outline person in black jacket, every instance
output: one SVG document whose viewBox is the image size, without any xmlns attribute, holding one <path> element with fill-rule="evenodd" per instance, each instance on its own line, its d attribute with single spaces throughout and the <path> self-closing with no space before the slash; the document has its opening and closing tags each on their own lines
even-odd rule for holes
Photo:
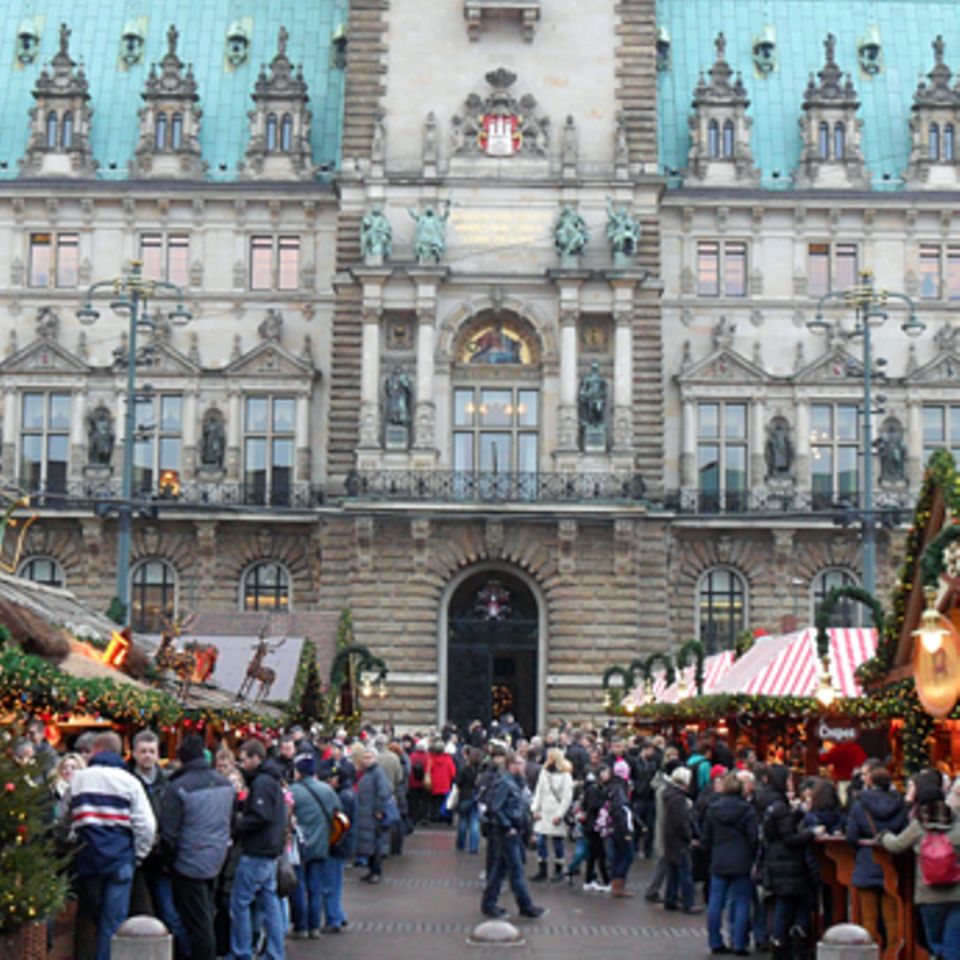
<svg viewBox="0 0 960 960">
<path fill-rule="evenodd" d="M 664 909 L 670 911 L 678 910 L 678 898 L 681 902 L 683 912 L 689 914 L 702 912 L 702 908 L 695 907 L 691 857 L 691 845 L 693 838 L 693 825 L 690 801 L 687 793 L 692 777 L 691 768 L 684 766 L 673 770 L 663 792 L 663 828 L 664 856 L 667 866 L 667 885 L 664 901 Z"/>
<path fill-rule="evenodd" d="M 595 890 L 599 892 L 610 892 L 610 877 L 607 865 L 605 840 L 597 831 L 597 818 L 605 802 L 605 789 L 601 781 L 609 781 L 611 774 L 610 768 L 604 765 L 599 768 L 597 774 L 587 772 L 581 806 L 582 827 L 587 844 L 586 872 L 584 890 Z M 599 871 L 601 883 L 596 883 L 597 871 Z"/>
<path fill-rule="evenodd" d="M 214 923 L 215 911 L 214 885 L 226 858 L 230 843 L 230 835 L 235 806 L 235 792 L 229 780 L 210 768 L 204 752 L 204 742 L 200 736 L 192 735 L 184 739 L 177 752 L 182 765 L 171 777 L 162 799 L 159 815 L 160 854 L 172 872 L 173 899 L 188 940 L 191 960 L 214 960 L 217 955 Z"/>
<path fill-rule="evenodd" d="M 797 942 L 798 953 L 802 953 L 809 935 L 812 879 L 807 865 L 807 851 L 813 836 L 812 829 L 802 827 L 803 811 L 793 806 L 793 788 L 788 767 L 773 764 L 767 771 L 767 805 L 763 815 L 763 838 L 765 846 L 763 866 L 763 884 L 772 901 L 771 941 L 775 960 L 790 960 L 790 936 Z"/>
<path fill-rule="evenodd" d="M 240 765 L 248 786 L 248 793 L 241 807 L 236 826 L 236 833 L 241 852 L 233 882 L 230 905 L 231 933 L 231 956 L 236 960 L 250 960 L 252 951 L 251 906 L 256 900 L 266 929 L 268 955 L 277 958 L 284 957 L 284 923 L 276 886 L 277 861 L 283 850 L 287 818 L 281 783 L 281 770 L 273 760 L 267 760 L 265 747 L 261 741 L 250 738 L 240 748 Z"/>
<path fill-rule="evenodd" d="M 723 778 L 721 791 L 705 811 L 701 843 L 709 859 L 710 886 L 708 910 L 708 932 L 712 953 L 726 953 L 721 931 L 724 906 L 730 898 L 729 919 L 733 952 L 739 956 L 746 956 L 751 914 L 752 896 L 751 870 L 759 843 L 757 814 L 754 808 L 743 796 L 743 785 L 736 773 L 728 773 Z"/>
</svg>

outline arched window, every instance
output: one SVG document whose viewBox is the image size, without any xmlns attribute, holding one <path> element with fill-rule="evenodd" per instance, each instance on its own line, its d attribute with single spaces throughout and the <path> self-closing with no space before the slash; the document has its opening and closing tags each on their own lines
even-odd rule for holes
<svg viewBox="0 0 960 960">
<path fill-rule="evenodd" d="M 829 159 L 829 125 L 825 122 L 820 122 L 818 130 L 818 151 L 819 159 L 824 160 Z"/>
<path fill-rule="evenodd" d="M 55 111 L 50 111 L 47 116 L 46 125 L 46 145 L 47 149 L 56 149 L 58 140 L 58 119 Z"/>
<path fill-rule="evenodd" d="M 154 559 L 141 562 L 133 570 L 131 576 L 131 625 L 133 630 L 144 633 L 161 633 L 164 618 L 175 616 L 176 606 L 176 575 L 172 565 L 164 561 Z"/>
<path fill-rule="evenodd" d="M 723 126 L 723 157 L 726 159 L 732 159 L 734 156 L 734 126 L 732 120 L 727 119 Z"/>
<path fill-rule="evenodd" d="M 943 160 L 946 162 L 953 162 L 955 158 L 955 133 L 953 124 L 946 124 L 943 129 Z"/>
<path fill-rule="evenodd" d="M 73 125 L 73 117 L 72 112 L 68 111 L 63 114 L 61 133 L 61 143 L 62 149 L 66 150 L 71 149 L 72 145 Z"/>
<path fill-rule="evenodd" d="M 182 149 L 183 129 L 183 118 L 181 113 L 176 113 L 172 115 L 171 126 L 171 149 L 175 151 Z"/>
<path fill-rule="evenodd" d="M 292 148 L 292 137 L 293 123 L 292 116 L 288 113 L 283 116 L 281 125 L 280 148 L 282 152 L 290 152 Z"/>
<path fill-rule="evenodd" d="M 287 611 L 290 606 L 290 575 L 285 567 L 275 562 L 260 562 L 249 568 L 244 575 L 242 587 L 243 591 L 241 610 Z"/>
<path fill-rule="evenodd" d="M 266 147 L 267 151 L 275 151 L 277 147 L 277 140 L 278 128 L 276 115 L 272 113 L 268 115 L 266 122 Z"/>
<path fill-rule="evenodd" d="M 933 161 L 938 161 L 940 156 L 940 132 L 939 125 L 935 123 L 931 123 L 929 129 L 929 158 Z"/>
<path fill-rule="evenodd" d="M 699 639 L 708 653 L 733 648 L 737 633 L 745 627 L 747 593 L 745 579 L 737 571 L 723 567 L 716 567 L 705 572 L 698 583 L 697 594 L 697 610 Z"/>
<path fill-rule="evenodd" d="M 838 568 L 830 568 L 822 571 L 814 577 L 811 586 L 811 594 L 813 618 L 815 620 L 819 609 L 831 591 L 836 588 L 859 585 L 856 577 L 847 570 Z M 842 598 L 835 608 L 828 625 L 832 627 L 860 627 L 863 622 L 863 606 L 848 598 Z"/>
<path fill-rule="evenodd" d="M 54 559 L 42 556 L 29 557 L 22 562 L 17 572 L 17 576 L 36 583 L 54 587 L 63 587 L 65 582 L 62 566 Z"/>
<path fill-rule="evenodd" d="M 165 150 L 167 145 L 167 117 L 165 113 L 161 112 L 157 114 L 155 124 L 155 149 L 160 150 Z"/>
<path fill-rule="evenodd" d="M 845 155 L 845 128 L 843 123 L 837 122 L 834 128 L 834 160 L 842 160 Z"/>
<path fill-rule="evenodd" d="M 720 149 L 719 138 L 719 127 L 716 120 L 710 120 L 708 124 L 708 141 L 707 145 L 709 158 L 718 158 Z"/>
</svg>

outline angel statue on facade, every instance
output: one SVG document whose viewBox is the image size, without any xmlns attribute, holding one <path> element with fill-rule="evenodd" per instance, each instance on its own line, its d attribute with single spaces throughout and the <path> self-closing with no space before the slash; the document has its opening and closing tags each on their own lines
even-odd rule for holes
<svg viewBox="0 0 960 960">
<path fill-rule="evenodd" d="M 416 222 L 413 245 L 414 256 L 418 264 L 439 263 L 446 249 L 445 234 L 446 223 L 450 214 L 450 205 L 448 201 L 441 214 L 434 206 L 430 205 L 421 212 L 408 208 L 408 213 Z"/>
<path fill-rule="evenodd" d="M 637 253 L 641 229 L 639 222 L 632 216 L 627 207 L 622 205 L 618 210 L 614 208 L 611 198 L 607 197 L 608 224 L 606 233 L 615 260 L 633 258 Z"/>
<path fill-rule="evenodd" d="M 365 261 L 381 262 L 390 257 L 392 250 L 392 228 L 380 208 L 375 206 L 363 218 L 361 224 L 361 249 Z"/>
<path fill-rule="evenodd" d="M 562 210 L 555 225 L 554 236 L 555 250 L 564 258 L 575 257 L 581 254 L 587 244 L 589 237 L 586 224 L 582 216 L 569 205 L 565 205 Z"/>
</svg>

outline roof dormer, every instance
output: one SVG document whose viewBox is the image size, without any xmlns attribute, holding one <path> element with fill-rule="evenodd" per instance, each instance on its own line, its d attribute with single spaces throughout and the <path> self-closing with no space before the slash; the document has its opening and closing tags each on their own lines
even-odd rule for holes
<svg viewBox="0 0 960 960">
<path fill-rule="evenodd" d="M 745 114 L 750 102 L 739 72 L 735 73 L 725 59 L 726 40 L 722 32 L 715 37 L 717 59 L 708 72 L 709 83 L 702 73 L 695 89 L 692 104 L 694 111 L 689 120 L 691 143 L 688 159 L 687 180 L 704 186 L 755 185 L 759 182 L 759 173 L 754 165 L 750 142 L 751 119 Z"/>
<path fill-rule="evenodd" d="M 256 107 L 248 113 L 250 120 L 250 138 L 240 173 L 245 179 L 284 180 L 310 180 L 316 173 L 310 140 L 311 113 L 308 108 L 307 86 L 300 67 L 295 68 L 285 52 L 290 34 L 281 26 L 278 37 L 278 52 L 269 66 L 269 77 L 266 67 L 262 67 L 252 96 Z"/>
<path fill-rule="evenodd" d="M 141 97 L 145 103 L 138 113 L 140 120 L 140 138 L 130 167 L 132 177 L 175 177 L 202 178 L 206 169 L 199 142 L 201 112 L 197 84 L 190 65 L 185 65 L 177 55 L 178 31 L 172 24 L 167 31 L 167 51 L 160 64 L 152 63 Z"/>
<path fill-rule="evenodd" d="M 915 92 L 910 122 L 911 152 L 905 179 L 908 186 L 915 189 L 933 189 L 954 188 L 958 185 L 956 136 L 960 117 L 960 89 L 951 86 L 952 72 L 944 61 L 945 46 L 942 36 L 938 35 L 933 44 L 935 63 L 926 80 L 921 79 Z"/>
<path fill-rule="evenodd" d="M 836 37 L 829 33 L 824 43 L 826 62 L 814 79 L 812 74 L 805 91 L 800 122 L 803 143 L 799 166 L 795 176 L 796 186 L 800 188 L 867 188 L 869 183 L 862 152 L 862 121 L 856 116 L 860 103 L 849 74 L 844 74 L 835 62 Z"/>
<path fill-rule="evenodd" d="M 93 111 L 89 104 L 90 99 L 88 82 L 82 66 L 74 62 L 69 55 L 70 31 L 66 24 L 60 24 L 59 51 L 40 73 L 32 94 L 36 102 L 30 111 L 31 133 L 26 152 L 20 163 L 21 173 L 26 176 L 88 177 L 94 175 L 97 167 L 90 145 L 90 130 Z"/>
</svg>

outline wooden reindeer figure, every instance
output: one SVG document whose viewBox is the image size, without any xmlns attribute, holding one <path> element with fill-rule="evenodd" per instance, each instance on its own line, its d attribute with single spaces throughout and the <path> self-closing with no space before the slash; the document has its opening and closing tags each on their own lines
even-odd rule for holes
<svg viewBox="0 0 960 960">
<path fill-rule="evenodd" d="M 255 683 L 259 683 L 259 687 L 253 698 L 254 702 L 260 702 L 267 697 L 276 679 L 276 672 L 272 669 L 262 665 L 269 653 L 274 652 L 282 646 L 286 638 L 272 646 L 265 639 L 265 628 L 260 633 L 254 649 L 254 653 L 247 667 L 246 674 L 237 695 L 237 700 L 243 700 L 250 694 Z"/>
<path fill-rule="evenodd" d="M 189 692 L 192 680 L 197 664 L 197 656 L 195 652 L 187 650 L 183 651 L 177 650 L 176 643 L 184 628 L 189 626 L 193 619 L 193 615 L 175 621 L 170 618 L 164 618 L 162 627 L 161 644 L 155 656 L 155 664 L 161 671 L 172 671 L 180 682 L 178 693 L 179 699 L 185 699 Z"/>
</svg>

